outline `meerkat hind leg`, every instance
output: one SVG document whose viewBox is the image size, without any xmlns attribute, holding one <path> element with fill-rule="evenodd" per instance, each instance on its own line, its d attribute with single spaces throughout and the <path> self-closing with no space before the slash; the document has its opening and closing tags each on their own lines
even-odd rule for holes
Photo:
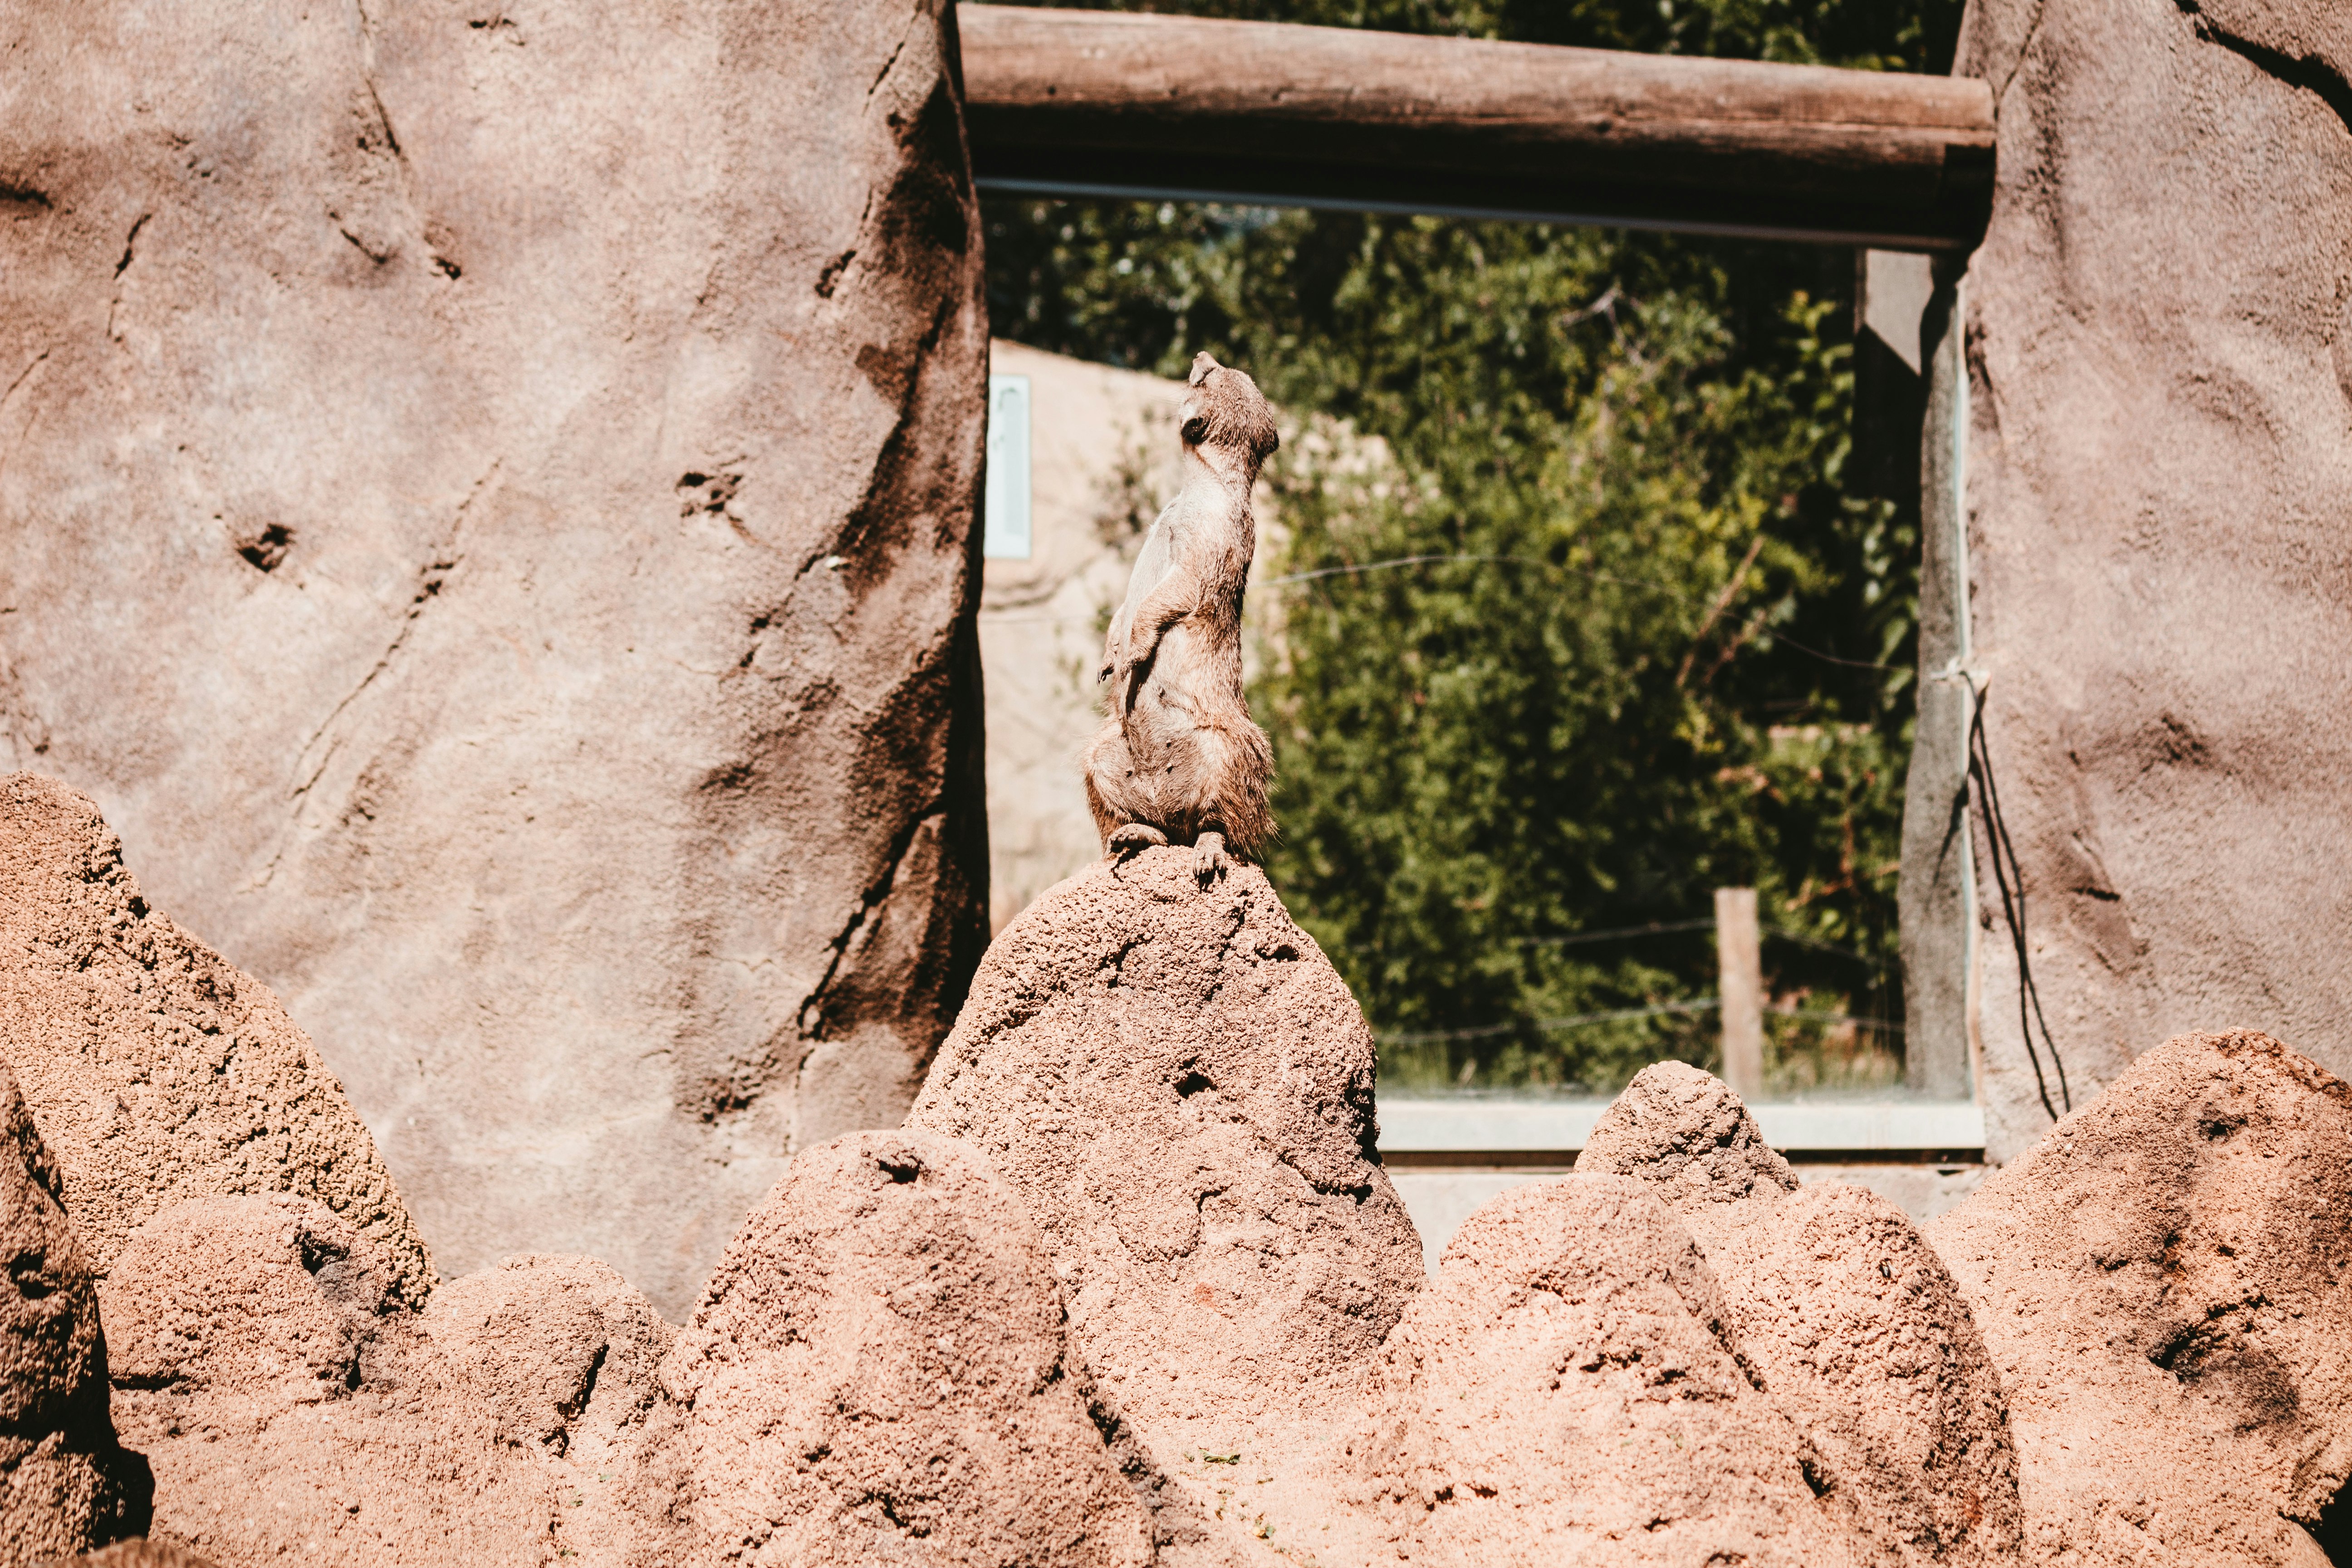
<svg viewBox="0 0 2352 1568">
<path fill-rule="evenodd" d="M 1204 887 L 1225 870 L 1231 863 L 1225 850 L 1223 835 L 1214 831 L 1203 831 L 1196 838 L 1195 876 Z"/>
<path fill-rule="evenodd" d="M 1147 847 L 1164 847 L 1169 842 L 1165 833 L 1154 826 L 1140 822 L 1129 822 L 1114 830 L 1107 841 L 1107 849 L 1111 856 L 1122 859 Z"/>
</svg>

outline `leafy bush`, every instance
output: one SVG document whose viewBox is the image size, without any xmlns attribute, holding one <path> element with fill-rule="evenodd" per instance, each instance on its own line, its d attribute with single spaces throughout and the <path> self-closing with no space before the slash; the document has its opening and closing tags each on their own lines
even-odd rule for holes
<svg viewBox="0 0 2352 1568">
<path fill-rule="evenodd" d="M 1380 438 L 1391 461 L 1370 468 L 1278 458 L 1271 475 L 1287 543 L 1259 568 L 1260 593 L 1280 593 L 1282 637 L 1252 697 L 1276 745 L 1281 841 L 1269 868 L 1294 912 L 1338 962 L 1380 1031 L 1391 1084 L 1610 1089 L 1650 1059 L 1710 1059 L 1714 1018 L 1684 1004 L 1715 990 L 1710 889 L 1753 884 L 1765 914 L 1776 1074 L 1785 1088 L 1879 1081 L 1895 1070 L 1900 1030 L 1852 1020 L 1895 1020 L 1894 870 L 1912 700 L 1916 520 L 1853 480 L 1852 252 L 1541 226 L 1153 204 L 989 202 L 991 307 L 997 333 L 1041 347 L 1177 375 L 1198 348 L 1251 370 L 1281 408 Z M 1186 8 L 1261 17 L 1913 68 L 1948 50 L 1958 7 L 1943 0 L 1715 0 L 1696 5 L 1259 2 Z"/>
</svg>

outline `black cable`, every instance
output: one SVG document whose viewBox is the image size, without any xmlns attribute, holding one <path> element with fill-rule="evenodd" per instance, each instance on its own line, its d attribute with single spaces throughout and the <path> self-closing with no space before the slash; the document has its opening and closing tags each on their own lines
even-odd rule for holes
<svg viewBox="0 0 2352 1568">
<path fill-rule="evenodd" d="M 2050 1102 L 2047 1081 L 2032 1037 L 2037 1024 L 2057 1078 L 2061 1104 L 2071 1112 L 2071 1097 L 2061 1056 L 2047 1023 L 2032 970 L 2027 932 L 2023 873 L 2000 806 L 1984 727 L 1984 710 L 1989 687 L 1975 688 L 1973 710 L 1968 742 L 1969 774 L 1987 831 L 1989 856 L 2012 940 L 2020 974 L 2019 1002 L 2021 1031 L 2044 1110 L 2055 1122 L 2063 1112 Z"/>
</svg>

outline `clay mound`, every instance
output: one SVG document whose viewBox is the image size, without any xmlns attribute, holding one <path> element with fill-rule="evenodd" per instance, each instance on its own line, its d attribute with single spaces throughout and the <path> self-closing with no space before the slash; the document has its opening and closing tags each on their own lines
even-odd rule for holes
<svg viewBox="0 0 2352 1568">
<path fill-rule="evenodd" d="M 1731 1205 L 1770 1203 L 1800 1185 L 1787 1161 L 1770 1148 L 1738 1095 L 1713 1075 L 1681 1062 L 1661 1062 L 1643 1069 L 1597 1121 L 1576 1163 L 1578 1173 L 1638 1176 L 1687 1220 L 1708 1222 L 1709 1228 L 1745 1222 L 1751 1211 Z"/>
<path fill-rule="evenodd" d="M 1932 1228 L 2009 1390 L 2032 1555 L 2065 1563 L 2301 1564 L 2321 1561 L 2308 1531 L 2352 1472 L 2352 1089 L 2266 1036 L 2239 1032 L 2180 1037 L 2140 1057 L 2126 1073 Z"/>
<path fill-rule="evenodd" d="M 677 1333 L 616 1270 L 595 1259 L 530 1255 L 439 1286 L 420 1324 L 438 1354 L 441 1371 L 488 1423 L 493 1441 L 536 1455 L 558 1489 L 563 1543 L 615 1563 L 650 1531 L 674 1499 L 646 1497 L 635 1468 L 661 1400 L 656 1374 Z"/>
<path fill-rule="evenodd" d="M 88 799 L 49 780 L 17 773 L 0 778 L 0 1047 L 62 1173 L 64 1196 L 92 1271 L 105 1277 L 134 1229 L 183 1200 L 214 1194 L 290 1192 L 317 1201 L 347 1218 L 382 1249 L 394 1295 L 420 1303 L 435 1278 L 429 1258 L 367 1131 L 316 1051 L 270 993 L 148 905 L 121 859 L 120 841 Z"/>
<path fill-rule="evenodd" d="M 453 1376 L 472 1388 L 500 1442 L 537 1447 L 558 1456 L 580 1458 L 585 1445 L 613 1452 L 640 1426 L 658 1399 L 656 1372 L 677 1333 L 615 1269 L 596 1259 L 527 1255 L 440 1287 L 420 1321 Z"/>
<path fill-rule="evenodd" d="M 1884 1198 L 1853 1185 L 1801 1187 L 1706 1248 L 1738 1343 L 1774 1404 L 1797 1426 L 1805 1477 L 1854 1536 L 1874 1543 L 1873 1561 L 1920 1564 L 2013 1563 L 2022 1540 L 2016 1464 L 2002 1389 L 1969 1310 L 1944 1265 L 1902 1211 Z"/>
<path fill-rule="evenodd" d="M 109 1415 L 105 1352 L 92 1279 L 58 1196 L 60 1183 L 11 1075 L 0 1066 L 0 1257 L 6 1264 L 0 1284 L 0 1568 L 11 1568 L 74 1552 L 144 1524 L 148 1486 L 144 1465 L 118 1447 Z"/>
<path fill-rule="evenodd" d="M 1717 1279 L 1687 1233 L 1643 1183 L 1615 1175 L 1585 1175 L 1513 1189 L 1478 1211 L 1447 1247 L 1436 1278 L 1390 1337 L 1374 1376 L 1355 1462 L 1402 1556 L 1417 1563 L 1549 1565 L 1566 1562 L 1822 1565 L 1855 1560 L 1842 1523 L 1816 1500 L 1799 1464 L 1799 1436 L 1746 1372 Z"/>
<path fill-rule="evenodd" d="M 1599 1121 L 1576 1169 L 1635 1176 L 1677 1210 L 1714 1270 L 1738 1345 L 1776 1406 L 1797 1426 L 1806 1479 L 1876 1560 L 1914 1563 L 1976 1563 L 2013 1557 L 2021 1533 L 2015 1454 L 2007 1428 L 2002 1388 L 1966 1303 L 1937 1255 L 1900 1209 L 1861 1188 L 1834 1184 L 1802 1188 L 1729 1086 L 1693 1066 L 1666 1062 L 1644 1068 Z"/>
<path fill-rule="evenodd" d="M 575 1513 L 547 1461 L 500 1439 L 496 1389 L 478 1390 L 451 1371 L 396 1295 L 396 1268 L 351 1225 L 318 1204 L 279 1195 L 194 1199 L 163 1213 L 133 1236 L 100 1292 L 112 1343 L 115 1416 L 129 1444 L 148 1455 L 155 1474 L 154 1533 L 236 1568 L 300 1555 L 304 1561 L 363 1568 L 552 1563 L 573 1544 Z"/>
<path fill-rule="evenodd" d="M 1069 1296 L 1072 1331 L 1108 1402 L 1130 1421 L 1222 1420 L 1292 1408 L 1324 1381 L 1350 1378 L 1371 1358 L 1424 1277 L 1419 1241 L 1374 1154 L 1372 1038 L 1346 985 L 1255 867 L 1235 866 L 1204 891 L 1195 879 L 1192 851 L 1171 847 L 1096 866 L 1046 892 L 999 935 L 907 1123 L 977 1143 L 1038 1223 Z"/>
<path fill-rule="evenodd" d="M 1142 1565 L 1153 1557 L 1150 1522 L 1089 1418 L 1084 1378 L 1068 1355 L 1062 1302 L 1046 1250 L 1014 1194 L 992 1175 L 978 1152 L 938 1135 L 899 1131 L 853 1134 L 804 1154 L 734 1239 L 660 1375 L 673 1405 L 645 1488 L 654 1500 L 676 1488 L 675 1530 L 647 1563 Z"/>
<path fill-rule="evenodd" d="M 104 1548 L 68 1559 L 55 1559 L 44 1568 L 216 1568 L 213 1563 L 169 1544 L 142 1538 L 131 1538 Z"/>
</svg>

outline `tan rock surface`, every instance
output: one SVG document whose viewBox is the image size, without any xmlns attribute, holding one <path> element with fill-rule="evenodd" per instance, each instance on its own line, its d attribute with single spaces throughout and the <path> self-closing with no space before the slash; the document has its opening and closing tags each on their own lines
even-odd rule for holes
<svg viewBox="0 0 2352 1568">
<path fill-rule="evenodd" d="M 111 1337 L 114 1415 L 127 1445 L 147 1455 L 155 1475 L 153 1534 L 233 1568 L 252 1568 L 289 1556 L 351 1568 L 554 1563 L 569 1545 L 560 1478 L 542 1458 L 500 1439 L 496 1399 L 451 1374 L 413 1318 L 394 1301 L 385 1257 L 337 1216 L 313 1203 L 280 1196 L 196 1199 L 166 1211 L 135 1235 L 101 1289 L 102 1313 Z"/>
<path fill-rule="evenodd" d="M 22 773 L 0 776 L 0 1055 L 13 1069 L 59 1171 L 63 1197 L 93 1272 L 105 1276 L 134 1229 L 163 1209 L 201 1195 L 287 1192 L 315 1199 L 348 1219 L 382 1248 L 396 1296 L 415 1305 L 431 1287 L 433 1266 L 368 1133 L 315 1050 L 273 995 L 150 905 L 122 860 L 120 843 L 88 799 L 47 779 Z"/>
<path fill-rule="evenodd" d="M 1705 1249 L 1738 1343 L 1772 1403 L 1798 1428 L 1800 1464 L 1827 1510 L 1866 1548 L 1867 1560 L 1913 1565 L 2013 1563 L 2022 1543 L 2017 1460 L 2001 1384 L 1969 1307 L 1942 1261 L 1899 1207 L 1857 1186 L 1806 1185 Z"/>
<path fill-rule="evenodd" d="M 1596 1124 L 1576 1172 L 1636 1176 L 1675 1209 L 1706 1257 L 1740 1354 L 1775 1406 L 1795 1425 L 1805 1479 L 1869 1560 L 1916 1564 L 2012 1562 L 2021 1542 L 2017 1469 L 2001 1384 L 1966 1302 L 1941 1260 L 1901 1209 L 1860 1187 L 1838 1184 L 1801 1185 L 1735 1093 L 1718 1079 L 1687 1064 L 1667 1062 L 1643 1069 Z"/>
<path fill-rule="evenodd" d="M 1051 1258 L 1016 1197 L 972 1148 L 932 1133 L 858 1133 L 804 1155 L 736 1238 L 660 1376 L 673 1403 L 646 1495 L 677 1495 L 673 1532 L 641 1561 L 648 1564 L 831 1563 L 1139 1565 L 1152 1561 L 1150 1523 L 1089 1416 L 1086 1374 L 1071 1354 Z"/>
<path fill-rule="evenodd" d="M 1955 68 L 1997 91 L 1998 176 L 1989 230 L 1968 271 L 1966 471 L 1972 662 L 1989 680 L 1984 725 L 2007 830 L 2024 877 L 2026 947 L 2042 1011 L 2080 1108 L 2148 1043 L 2224 1019 L 2269 1029 L 2341 1074 L 2352 1072 L 2343 1000 L 2352 994 L 2352 879 L 2344 875 L 2345 785 L 2352 763 L 2352 601 L 2341 498 L 2352 490 L 2352 13 L 2336 0 L 1970 0 Z M 2017 953 L 1990 863 L 1981 858 L 1983 1093 L 1993 1159 L 2012 1161 L 2049 1130 L 2024 1045 Z"/>
<path fill-rule="evenodd" d="M 0 1568 L 17 1568 L 79 1551 L 144 1524 L 149 1477 L 142 1461 L 119 1448 L 108 1411 L 106 1356 L 92 1276 L 59 1199 L 63 1186 L 8 1069 L 0 1065 L 0 1255 L 6 1270 L 0 1281 Z"/>
<path fill-rule="evenodd" d="M 1826 1564 L 1869 1560 L 1836 1514 L 1816 1499 L 1800 1465 L 1800 1436 L 1748 1372 L 1716 1278 L 1688 1234 L 1643 1182 L 1600 1173 L 1519 1188 L 1488 1204 L 1456 1234 L 1430 1288 L 1411 1306 L 1382 1352 L 1354 1455 L 1367 1490 L 1396 1542 L 1396 1555 L 1429 1564 L 1674 1563 Z"/>
<path fill-rule="evenodd" d="M 949 1023 L 985 933 L 972 497 L 980 463 L 985 345 L 978 227 L 951 86 L 947 7 L 757 0 L 547 7 L 178 0 L 128 11 L 28 0 L 0 8 L 0 766 L 37 767 L 97 798 L 163 905 L 287 999 L 366 1117 L 445 1268 L 462 1274 L 530 1249 L 604 1256 L 677 1317 L 791 1149 L 899 1119 Z"/>
<path fill-rule="evenodd" d="M 1423 1277 L 1417 1239 L 1372 1152 L 1373 1042 L 1345 985 L 1255 867 L 1237 866 L 1205 889 L 1195 881 L 1191 851 L 1167 847 L 1095 866 L 1043 896 L 997 939 L 908 1124 L 974 1142 L 1023 1198 L 1045 1235 L 1070 1298 L 1073 1332 L 1108 1401 L 1132 1420 L 1279 1410 L 1321 1380 L 1366 1365 Z"/>
<path fill-rule="evenodd" d="M 165 1542 L 141 1538 L 131 1538 L 70 1559 L 55 1559 L 48 1568 L 217 1568 L 209 1561 Z"/>
<path fill-rule="evenodd" d="M 1597 1121 L 1575 1164 L 1579 1173 L 1613 1173 L 1641 1178 L 1692 1226 L 1703 1245 L 1749 1222 L 1800 1185 L 1789 1162 L 1770 1148 L 1759 1128 L 1729 1086 L 1702 1069 L 1681 1062 L 1660 1062 L 1641 1070 Z"/>
<path fill-rule="evenodd" d="M 2352 1474 L 2352 1088 L 2263 1035 L 2240 1032 L 2180 1037 L 2142 1056 L 2123 1077 L 1931 1230 L 1967 1299 L 2009 1391 L 2032 1560 L 2077 1568 L 2113 1564 L 2316 1564 L 2323 1558 L 2305 1531 Z"/>
</svg>

